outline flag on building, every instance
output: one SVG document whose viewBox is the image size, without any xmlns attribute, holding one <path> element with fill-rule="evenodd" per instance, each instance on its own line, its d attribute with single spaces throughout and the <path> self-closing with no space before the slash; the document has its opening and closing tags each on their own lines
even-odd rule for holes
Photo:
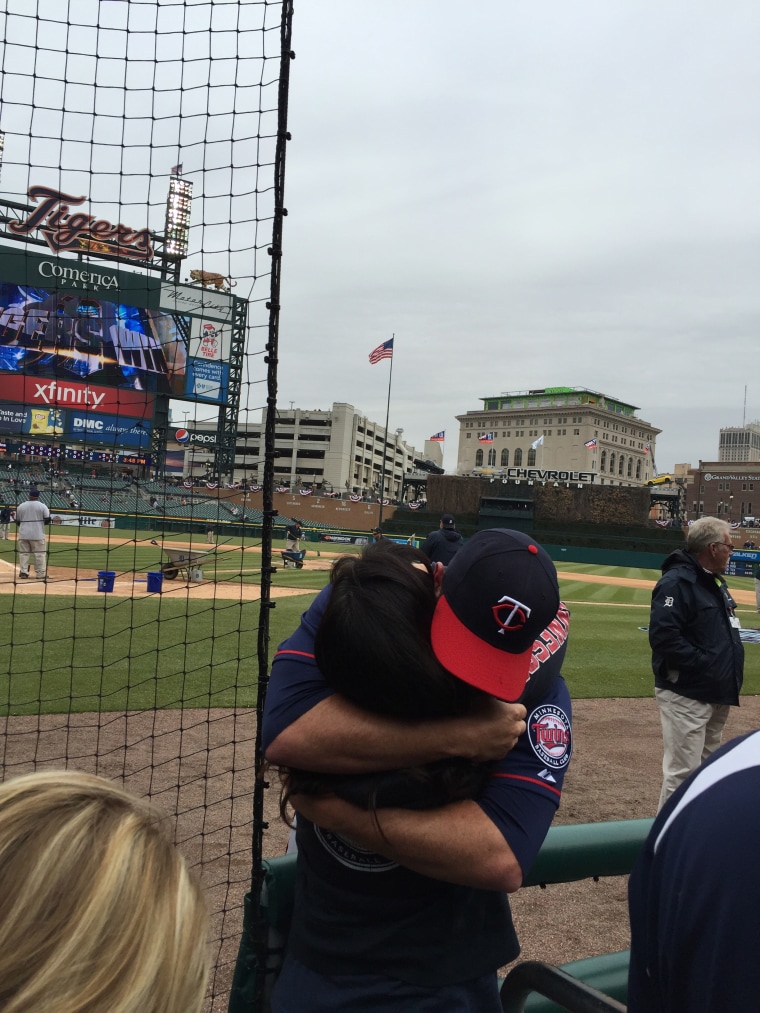
<svg viewBox="0 0 760 1013">
<path fill-rule="evenodd" d="M 183 167 L 182 162 L 172 167 L 170 171 L 170 175 L 175 176 L 182 176 Z"/>
<path fill-rule="evenodd" d="M 543 434 L 531 444 L 531 449 L 535 450 L 544 443 L 544 438 Z"/>
<path fill-rule="evenodd" d="M 393 354 L 394 338 L 391 338 L 380 345 L 371 352 L 369 356 L 369 360 L 370 364 L 375 364 L 386 358 L 392 358 Z"/>
<path fill-rule="evenodd" d="M 494 439 L 494 432 L 489 432 L 485 433 L 478 437 L 478 441 L 481 443 L 493 443 Z"/>
<path fill-rule="evenodd" d="M 444 442 L 445 438 L 445 431 L 441 431 L 429 437 L 429 441 L 434 442 Z"/>
<path fill-rule="evenodd" d="M 644 451 L 645 453 L 649 453 L 650 451 L 650 444 L 651 443 L 647 442 L 644 447 Z"/>
<path fill-rule="evenodd" d="M 593 438 L 588 441 L 583 445 L 588 449 L 596 449 L 597 445 L 597 438 Z"/>
</svg>

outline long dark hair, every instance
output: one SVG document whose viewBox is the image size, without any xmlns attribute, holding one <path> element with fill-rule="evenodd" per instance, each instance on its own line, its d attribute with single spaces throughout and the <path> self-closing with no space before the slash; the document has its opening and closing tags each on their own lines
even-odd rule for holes
<svg viewBox="0 0 760 1013">
<path fill-rule="evenodd" d="M 430 642 L 430 629 L 436 598 L 430 562 L 420 550 L 385 539 L 368 546 L 360 556 L 344 556 L 336 562 L 331 573 L 332 593 L 315 638 L 315 657 L 328 685 L 358 706 L 370 711 L 401 719 L 420 720 L 462 715 L 483 694 L 446 671 L 435 658 Z M 482 785 L 491 765 L 476 764 L 460 757 L 412 768 L 366 775 L 333 775 L 286 769 L 287 786 L 282 799 L 283 814 L 289 797 L 295 793 L 320 794 L 336 793 L 368 809 L 392 804 L 412 808 L 426 808 L 475 795 Z"/>
</svg>

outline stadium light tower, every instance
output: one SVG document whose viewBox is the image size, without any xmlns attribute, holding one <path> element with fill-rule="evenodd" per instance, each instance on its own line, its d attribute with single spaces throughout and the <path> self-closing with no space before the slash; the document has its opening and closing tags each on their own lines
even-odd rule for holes
<svg viewBox="0 0 760 1013">
<path fill-rule="evenodd" d="M 193 183 L 181 177 L 182 166 L 178 165 L 172 168 L 169 191 L 167 199 L 165 230 L 165 256 L 170 259 L 177 260 L 183 259 L 188 255 L 190 221 Z"/>
</svg>

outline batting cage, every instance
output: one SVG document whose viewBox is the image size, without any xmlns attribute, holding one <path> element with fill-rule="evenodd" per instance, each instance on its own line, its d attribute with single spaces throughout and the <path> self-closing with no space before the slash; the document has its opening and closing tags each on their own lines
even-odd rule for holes
<svg viewBox="0 0 760 1013">
<path fill-rule="evenodd" d="M 290 1 L 216 0 L 8 0 L 0 17 L 0 535 L 3 779 L 41 768 L 73 768 L 106 776 L 155 802 L 175 823 L 177 843 L 199 875 L 211 904 L 213 965 L 205 1008 L 227 1010 L 252 872 L 261 868 L 265 786 L 256 776 L 257 713 L 268 665 L 274 597 L 283 596 L 282 633 L 294 625 L 309 586 L 295 568 L 281 575 L 273 588 L 272 542 L 290 521 L 273 510 L 279 296 L 292 6 Z"/>
</svg>

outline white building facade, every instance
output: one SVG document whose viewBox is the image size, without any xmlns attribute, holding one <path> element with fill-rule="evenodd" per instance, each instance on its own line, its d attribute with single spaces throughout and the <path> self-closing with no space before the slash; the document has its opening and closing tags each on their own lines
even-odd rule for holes
<svg viewBox="0 0 760 1013">
<path fill-rule="evenodd" d="M 656 436 L 662 431 L 636 416 L 637 407 L 605 394 L 576 387 L 553 387 L 533 390 L 509 392 L 482 398 L 484 408 L 457 416 L 460 425 L 457 461 L 457 475 L 495 475 L 509 479 L 585 481 L 608 485 L 643 486 L 655 475 Z"/>
<path fill-rule="evenodd" d="M 402 439 L 403 430 L 387 433 L 385 427 L 369 420 L 348 403 L 333 403 L 331 410 L 278 409 L 275 427 L 275 447 L 277 455 L 274 465 L 275 483 L 289 488 L 308 487 L 321 491 L 379 496 L 384 469 L 384 498 L 401 499 L 404 477 L 415 472 L 414 459 L 422 456 Z M 169 450 L 185 449 L 183 475 L 202 478 L 213 465 L 216 437 L 216 422 L 199 422 L 186 425 L 181 443 L 175 437 L 184 430 L 173 428 Z M 263 480 L 266 409 L 262 409 L 261 422 L 239 422 L 234 469 L 234 481 L 260 484 Z"/>
<path fill-rule="evenodd" d="M 719 444 L 719 462 L 760 462 L 760 421 L 755 421 L 747 425 L 740 427 L 729 427 L 720 429 Z"/>
</svg>

